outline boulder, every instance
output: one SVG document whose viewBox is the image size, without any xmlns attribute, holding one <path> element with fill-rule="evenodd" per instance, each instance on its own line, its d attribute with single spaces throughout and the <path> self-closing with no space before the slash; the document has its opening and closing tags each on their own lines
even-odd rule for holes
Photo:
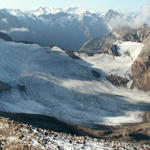
<svg viewBox="0 0 150 150">
<path fill-rule="evenodd" d="M 128 82 L 130 81 L 126 78 L 120 77 L 121 76 L 112 75 L 112 74 L 106 77 L 106 79 L 114 85 L 117 86 L 125 86 L 126 87 Z"/>
</svg>

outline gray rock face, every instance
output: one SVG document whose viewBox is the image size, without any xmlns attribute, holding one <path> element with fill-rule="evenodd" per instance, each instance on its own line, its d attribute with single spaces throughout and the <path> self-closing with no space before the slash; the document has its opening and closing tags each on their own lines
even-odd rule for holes
<svg viewBox="0 0 150 150">
<path fill-rule="evenodd" d="M 99 38 L 98 38 L 88 41 L 84 44 L 83 45 L 80 49 L 79 51 L 85 53 L 94 53 L 92 54 L 99 53 L 107 53 L 113 55 L 118 56 L 117 50 L 114 46 L 114 42 L 118 40 L 127 41 L 137 42 L 141 42 L 143 41 L 141 36 L 143 35 L 140 35 L 139 30 L 132 29 L 128 27 L 121 27 L 117 29 L 115 29 L 111 32 L 106 35 L 106 36 Z"/>
<path fill-rule="evenodd" d="M 147 47 L 145 44 L 145 47 L 134 63 L 132 66 L 132 77 L 134 81 L 135 86 L 139 89 L 142 90 L 146 91 L 150 91 L 150 47 Z"/>
<path fill-rule="evenodd" d="M 97 38 L 86 42 L 81 48 L 79 51 L 81 52 L 88 53 L 94 53 L 92 54 L 97 53 L 101 53 L 105 52 L 107 53 L 111 53 L 111 49 L 112 45 L 116 40 L 116 38 L 114 34 L 112 33 L 110 33 L 105 36 L 101 38 Z"/>
<path fill-rule="evenodd" d="M 140 41 L 144 43 L 144 47 L 143 49 L 136 60 L 132 66 L 132 77 L 134 81 L 135 86 L 139 89 L 142 90 L 146 91 L 150 91 L 150 27 L 144 27 L 142 28 L 138 30 L 137 29 L 137 34 L 140 40 Z"/>
</svg>

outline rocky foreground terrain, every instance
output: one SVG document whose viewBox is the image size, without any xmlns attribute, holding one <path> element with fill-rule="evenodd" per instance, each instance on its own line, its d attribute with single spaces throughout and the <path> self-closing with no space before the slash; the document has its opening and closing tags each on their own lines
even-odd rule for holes
<svg viewBox="0 0 150 150">
<path fill-rule="evenodd" d="M 77 127 L 66 124 L 53 118 L 43 117 L 45 116 L 18 114 L 14 114 L 1 112 L 0 123 L 0 148 L 3 150 L 60 150 L 73 150 L 77 149 L 100 150 L 104 150 L 102 149 L 109 150 L 113 149 L 116 150 L 150 150 L 150 143 L 148 142 L 148 138 L 143 142 L 139 139 L 134 140 L 129 142 L 128 136 L 126 134 L 126 139 L 120 141 L 118 136 L 117 138 L 116 133 L 120 131 L 120 138 L 122 133 L 127 134 L 127 127 L 130 131 L 129 127 L 125 126 L 125 127 L 115 131 L 112 135 L 115 134 L 114 136 L 114 140 L 111 140 L 112 136 L 107 136 L 111 133 L 107 133 L 106 140 L 100 138 L 100 134 L 107 129 L 98 130 L 90 129 L 83 127 Z M 149 125 L 145 123 L 141 125 L 142 129 L 138 128 L 141 126 L 137 125 L 136 124 L 136 129 L 142 133 L 142 130 L 146 131 L 150 127 L 150 123 Z M 22 123 L 12 120 L 14 118 L 17 120 L 24 121 L 22 122 Z M 131 130 L 135 128 L 132 124 Z M 24 123 L 23 122 L 27 122 L 30 124 Z M 143 141 L 144 139 L 144 133 L 143 135 Z M 36 120 L 39 118 L 40 121 Z M 5 116 L 11 117 L 9 118 Z M 41 128 L 38 127 L 41 126 Z"/>
</svg>

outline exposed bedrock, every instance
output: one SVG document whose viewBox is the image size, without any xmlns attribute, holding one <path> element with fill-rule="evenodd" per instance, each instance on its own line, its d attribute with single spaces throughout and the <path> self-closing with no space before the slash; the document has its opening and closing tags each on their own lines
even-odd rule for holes
<svg viewBox="0 0 150 150">
<path fill-rule="evenodd" d="M 142 90 L 146 91 L 150 91 L 150 47 L 145 46 L 145 47 L 134 63 L 132 66 L 132 77 L 134 81 L 135 86 L 139 89 Z"/>
<path fill-rule="evenodd" d="M 121 76 L 112 75 L 112 74 L 106 77 L 106 79 L 114 85 L 117 86 L 125 86 L 126 87 L 128 82 L 130 81 L 126 78 L 120 77 Z"/>
</svg>

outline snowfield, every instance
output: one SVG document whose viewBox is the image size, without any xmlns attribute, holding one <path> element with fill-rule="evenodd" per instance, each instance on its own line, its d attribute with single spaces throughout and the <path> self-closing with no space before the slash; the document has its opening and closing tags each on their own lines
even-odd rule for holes
<svg viewBox="0 0 150 150">
<path fill-rule="evenodd" d="M 118 51 L 120 55 L 119 57 L 113 57 L 112 55 L 106 54 L 97 54 L 92 57 L 88 57 L 87 55 L 81 54 L 80 57 L 84 60 L 88 62 L 94 66 L 92 67 L 98 68 L 104 71 L 107 75 L 113 74 L 129 78 L 130 71 L 131 66 L 134 62 L 144 46 L 142 43 L 131 42 L 129 41 L 127 42 L 117 41 L 113 44 L 116 45 L 118 47 Z"/>
<path fill-rule="evenodd" d="M 150 93 L 146 93 L 135 89 L 133 90 L 114 86 L 105 79 L 106 74 L 116 73 L 117 74 L 128 76 L 131 64 L 132 64 L 136 57 L 143 47 L 143 45 L 138 43 L 118 43 L 120 50 L 121 56 L 119 57 L 112 58 L 112 56 L 102 54 L 91 57 L 83 55 L 81 56 L 82 60 L 71 58 L 60 49 L 56 47 L 52 48 L 48 47 L 41 47 L 35 44 L 31 45 L 19 44 L 12 42 L 6 42 L 0 39 L 0 81 L 10 84 L 12 88 L 11 91 L 0 93 L 0 111 L 20 112 L 27 113 L 43 114 L 55 117 L 59 119 L 77 124 L 88 126 L 93 126 L 97 124 L 112 125 L 119 125 L 123 123 L 132 123 L 141 122 L 144 112 L 148 110 L 150 106 L 150 101 L 149 99 Z M 91 70 L 95 70 L 101 74 L 101 78 L 97 78 L 92 74 Z M 19 90 L 18 85 L 25 87 L 25 90 Z M 125 54 L 125 50 L 130 51 L 130 56 Z"/>
</svg>

